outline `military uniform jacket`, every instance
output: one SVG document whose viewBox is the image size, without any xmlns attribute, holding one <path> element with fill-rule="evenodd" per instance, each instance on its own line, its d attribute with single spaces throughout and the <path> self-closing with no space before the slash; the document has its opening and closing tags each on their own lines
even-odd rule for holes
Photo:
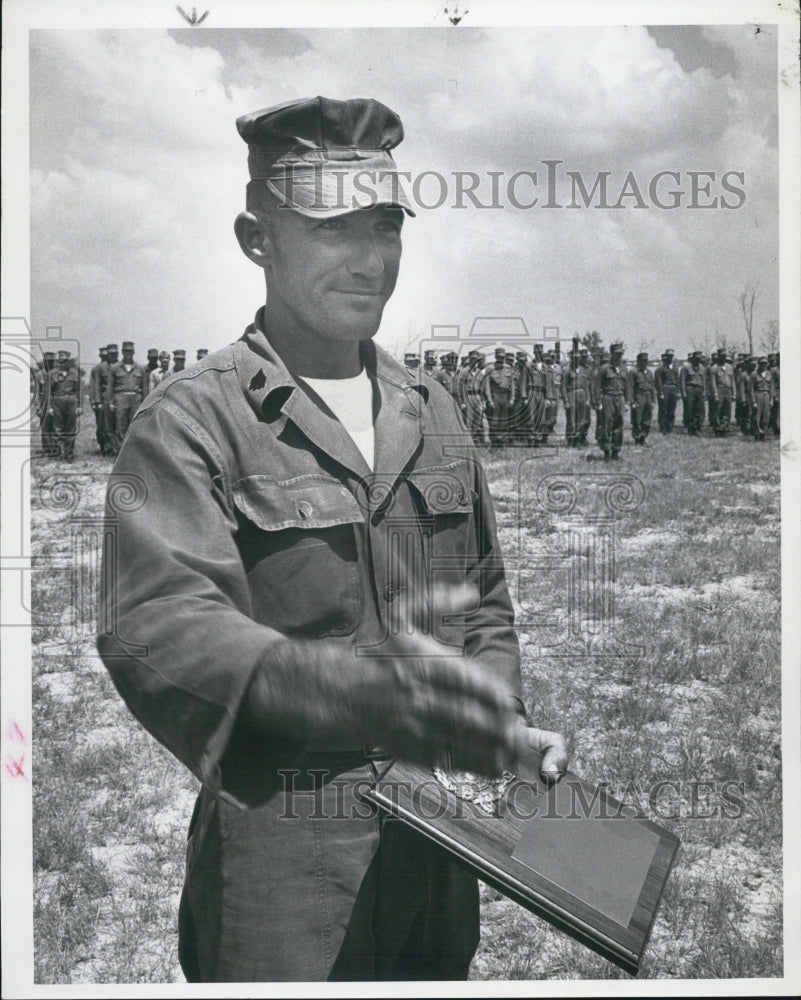
<svg viewBox="0 0 801 1000">
<path fill-rule="evenodd" d="M 582 390 L 587 394 L 589 391 L 589 369 L 578 366 L 577 368 L 567 367 L 562 371 L 561 388 L 561 392 L 563 403 L 567 406 L 570 401 L 572 406 L 570 397 L 578 391 Z"/>
<path fill-rule="evenodd" d="M 510 394 L 510 401 L 514 401 L 515 395 L 515 373 L 514 369 L 507 365 L 500 368 L 490 368 L 487 379 L 489 392 L 491 396 L 496 393 L 505 395 Z"/>
<path fill-rule="evenodd" d="M 90 404 L 101 404 L 105 401 L 107 380 L 109 375 L 110 367 L 107 362 L 101 361 L 91 369 L 89 383 Z"/>
<path fill-rule="evenodd" d="M 81 397 L 81 380 L 80 373 L 76 366 L 72 365 L 65 370 L 57 367 L 48 373 L 49 394 L 50 398 L 70 396 L 75 397 L 79 406 Z"/>
<path fill-rule="evenodd" d="M 773 400 L 773 377 L 771 372 L 767 369 L 761 373 L 757 370 L 751 373 L 749 381 L 749 392 L 751 404 L 755 404 L 757 394 L 769 394 L 771 404 Z"/>
<path fill-rule="evenodd" d="M 642 371 L 637 367 L 629 368 L 628 377 L 628 400 L 630 403 L 634 401 L 642 402 L 645 398 L 650 398 L 653 403 L 656 399 L 656 394 L 654 382 L 654 374 L 648 369 Z"/>
<path fill-rule="evenodd" d="M 519 652 L 487 485 L 465 426 L 450 396 L 430 380 L 419 381 L 371 341 L 362 345 L 363 361 L 373 382 L 376 402 L 374 472 L 337 419 L 319 407 L 289 373 L 266 339 L 261 311 L 241 339 L 157 386 L 136 412 L 112 472 L 107 498 L 107 523 L 118 539 L 119 564 L 104 568 L 103 581 L 116 580 L 116 588 L 101 591 L 99 652 L 132 713 L 211 790 L 240 806 L 262 801 L 266 787 L 276 788 L 278 752 L 270 737 L 241 739 L 234 724 L 254 673 L 282 647 L 286 636 L 327 639 L 341 647 L 343 671 L 354 659 L 357 647 L 384 639 L 393 600 L 408 581 L 467 582 L 477 590 L 477 607 L 466 624 L 447 627 L 447 641 L 520 691 Z M 360 733 L 341 733 L 341 746 L 360 748 Z M 390 558 L 390 551 L 408 553 L 413 572 Z"/>
<path fill-rule="evenodd" d="M 596 379 L 596 392 L 593 398 L 598 401 L 605 395 L 616 396 L 626 396 L 628 383 L 626 366 L 622 365 L 617 367 L 608 362 L 599 367 Z"/>
<path fill-rule="evenodd" d="M 681 367 L 680 378 L 680 391 L 683 396 L 688 388 L 700 388 L 705 394 L 706 390 L 706 374 L 703 365 L 699 364 L 696 369 L 690 363 L 686 363 Z"/>
<path fill-rule="evenodd" d="M 114 395 L 121 392 L 137 392 L 144 397 L 149 391 L 148 373 L 142 366 L 134 362 L 128 371 L 126 368 L 124 362 L 120 361 L 110 366 L 106 390 L 106 401 L 112 404 Z"/>
<path fill-rule="evenodd" d="M 679 373 L 673 365 L 667 366 L 661 363 L 656 369 L 654 373 L 654 383 L 657 394 L 663 395 L 665 388 L 671 388 L 678 389 L 679 381 Z"/>
<path fill-rule="evenodd" d="M 723 364 L 716 364 L 711 367 L 711 380 L 713 392 L 713 398 L 717 399 L 721 391 L 727 392 L 732 392 L 734 388 L 734 373 L 731 365 L 725 363 Z"/>
</svg>

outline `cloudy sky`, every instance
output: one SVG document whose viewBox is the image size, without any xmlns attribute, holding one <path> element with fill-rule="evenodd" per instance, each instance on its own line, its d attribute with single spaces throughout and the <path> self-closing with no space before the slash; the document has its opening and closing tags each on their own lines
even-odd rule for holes
<svg viewBox="0 0 801 1000">
<path fill-rule="evenodd" d="M 521 316 L 535 340 L 546 326 L 559 328 L 561 339 L 593 329 L 626 343 L 628 356 L 645 344 L 654 352 L 744 339 L 737 297 L 747 282 L 757 282 L 754 331 L 778 316 L 778 173 L 776 99 L 776 32 L 745 26 L 677 27 L 473 28 L 465 23 L 457 28 L 414 28 L 257 30 L 32 31 L 30 35 L 31 277 L 33 330 L 56 324 L 93 359 L 101 342 L 134 339 L 141 359 L 148 346 L 216 349 L 237 338 L 264 298 L 262 272 L 240 255 L 231 222 L 243 205 L 247 152 L 233 124 L 239 114 L 301 96 L 375 97 L 400 113 L 407 135 L 394 157 L 414 177 L 432 169 L 446 178 L 448 199 L 406 221 L 400 281 L 385 313 L 379 341 L 395 350 L 430 334 L 432 326 L 459 326 L 466 335 L 477 316 Z M 479 201 L 492 203 L 490 170 L 500 176 L 500 208 L 459 207 L 454 172 L 477 173 Z M 584 208 L 568 170 L 590 191 L 599 174 L 606 172 L 607 208 L 596 197 Z M 509 179 L 519 171 L 535 172 L 538 182 L 522 174 L 515 191 L 519 203 L 540 198 L 533 208 L 517 208 L 506 195 Z M 548 208 L 547 160 L 561 161 Z M 420 200 L 431 204 L 439 188 L 420 181 Z M 651 180 L 663 170 L 679 176 L 664 176 L 651 196 Z"/>
</svg>

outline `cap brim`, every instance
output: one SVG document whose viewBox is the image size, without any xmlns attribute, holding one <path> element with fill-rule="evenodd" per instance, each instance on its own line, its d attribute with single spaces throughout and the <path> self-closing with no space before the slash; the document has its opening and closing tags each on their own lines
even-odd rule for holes
<svg viewBox="0 0 801 1000">
<path fill-rule="evenodd" d="M 324 219 L 372 208 L 381 205 L 398 207 L 411 216 L 415 215 L 397 172 L 393 170 L 369 170 L 360 165 L 357 169 L 339 162 L 328 166 L 289 172 L 278 178 L 265 178 L 265 184 L 282 205 L 308 217 Z"/>
</svg>

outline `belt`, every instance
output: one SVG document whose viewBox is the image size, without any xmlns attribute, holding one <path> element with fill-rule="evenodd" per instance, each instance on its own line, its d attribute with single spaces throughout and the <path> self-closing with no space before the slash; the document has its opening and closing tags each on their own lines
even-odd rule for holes
<svg viewBox="0 0 801 1000">
<path fill-rule="evenodd" d="M 129 394 L 134 395 L 141 396 L 141 392 L 138 390 L 116 390 L 115 395 Z"/>
</svg>

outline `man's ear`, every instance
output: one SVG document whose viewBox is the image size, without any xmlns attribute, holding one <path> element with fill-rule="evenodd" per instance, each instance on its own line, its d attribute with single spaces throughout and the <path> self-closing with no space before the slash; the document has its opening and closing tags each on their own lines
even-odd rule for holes
<svg viewBox="0 0 801 1000">
<path fill-rule="evenodd" d="M 243 252 L 248 258 L 259 266 L 265 268 L 270 262 L 270 251 L 271 247 L 269 234 L 261 222 L 252 212 L 243 211 L 237 217 L 234 224 L 236 237 Z"/>
</svg>

